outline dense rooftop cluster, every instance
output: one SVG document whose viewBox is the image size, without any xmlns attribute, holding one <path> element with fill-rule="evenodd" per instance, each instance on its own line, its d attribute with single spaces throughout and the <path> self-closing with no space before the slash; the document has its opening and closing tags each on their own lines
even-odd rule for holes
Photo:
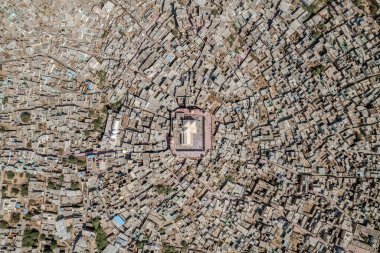
<svg viewBox="0 0 380 253">
<path fill-rule="evenodd" d="M 376 0 L 310 0 L 306 1 L 288 0 L 214 0 L 166 0 L 20 1 L 4 0 L 0 5 L 0 252 L 114 252 L 378 252 L 380 241 L 380 202 L 379 189 L 380 167 L 380 12 Z M 173 113 L 180 108 L 191 108 L 210 116 L 211 147 L 200 159 L 174 155 L 171 146 Z"/>
</svg>

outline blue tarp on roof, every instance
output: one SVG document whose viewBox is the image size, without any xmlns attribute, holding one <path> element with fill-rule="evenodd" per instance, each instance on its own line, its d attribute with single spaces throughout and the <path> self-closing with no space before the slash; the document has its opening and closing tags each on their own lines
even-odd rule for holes
<svg viewBox="0 0 380 253">
<path fill-rule="evenodd" d="M 71 79 L 75 79 L 77 76 L 76 72 L 70 69 L 68 69 L 66 75 L 67 73 L 67 76 Z"/>
<path fill-rule="evenodd" d="M 90 159 L 94 158 L 96 156 L 94 155 L 87 155 L 87 158 Z"/>
<path fill-rule="evenodd" d="M 125 223 L 125 221 L 118 215 L 116 215 L 113 219 L 114 223 L 115 222 L 120 226 L 124 225 Z"/>
<path fill-rule="evenodd" d="M 166 58 L 166 62 L 167 60 L 170 64 L 174 59 L 174 55 L 170 54 L 168 54 Z"/>
</svg>

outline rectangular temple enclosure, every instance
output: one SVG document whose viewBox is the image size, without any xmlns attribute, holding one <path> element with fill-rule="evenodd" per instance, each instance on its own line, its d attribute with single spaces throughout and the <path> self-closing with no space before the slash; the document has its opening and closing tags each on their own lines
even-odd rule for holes
<svg viewBox="0 0 380 253">
<path fill-rule="evenodd" d="M 174 129 L 179 132 L 176 136 L 176 150 L 180 151 L 187 150 L 191 150 L 204 151 L 204 116 L 187 116 L 182 113 L 176 113 L 176 116 Z"/>
<path fill-rule="evenodd" d="M 207 113 L 203 112 L 199 109 L 180 108 L 173 112 L 171 116 L 172 124 L 172 128 L 170 146 L 172 153 L 176 155 L 177 157 L 192 158 L 198 159 L 205 155 L 207 151 L 211 149 L 211 116 Z"/>
</svg>

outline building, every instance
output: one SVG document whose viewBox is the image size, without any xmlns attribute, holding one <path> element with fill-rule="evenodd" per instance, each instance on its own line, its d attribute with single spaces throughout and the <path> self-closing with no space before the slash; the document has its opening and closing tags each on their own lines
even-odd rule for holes
<svg viewBox="0 0 380 253">
<path fill-rule="evenodd" d="M 171 128 L 171 136 L 170 145 L 172 153 L 178 157 L 183 158 L 193 158 L 198 159 L 207 154 L 207 153 L 211 148 L 211 132 L 212 124 L 211 115 L 205 113 L 198 109 L 180 108 L 173 112 L 171 116 L 172 121 Z"/>
</svg>

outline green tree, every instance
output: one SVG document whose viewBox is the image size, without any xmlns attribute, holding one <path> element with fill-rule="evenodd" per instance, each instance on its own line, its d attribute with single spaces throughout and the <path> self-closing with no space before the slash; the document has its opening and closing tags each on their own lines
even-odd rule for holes
<svg viewBox="0 0 380 253">
<path fill-rule="evenodd" d="M 235 37 L 233 34 L 230 34 L 227 39 L 228 42 L 231 47 L 236 38 Z"/>
<path fill-rule="evenodd" d="M 10 221 L 12 222 L 10 223 L 18 223 L 20 220 L 21 214 L 17 212 L 13 212 L 11 215 Z"/>
<path fill-rule="evenodd" d="M 86 129 L 84 132 L 84 136 L 87 138 L 90 136 L 91 132 L 90 130 Z"/>
<path fill-rule="evenodd" d="M 186 241 L 182 240 L 181 243 L 182 248 L 183 250 L 187 250 L 189 247 L 188 243 Z"/>
<path fill-rule="evenodd" d="M 73 190 L 80 190 L 81 188 L 80 187 L 80 183 L 78 182 L 72 182 L 71 185 L 70 189 Z"/>
<path fill-rule="evenodd" d="M 313 3 L 306 7 L 306 9 L 310 14 L 314 14 L 317 13 L 318 9 L 318 8 L 317 4 L 315 4 Z"/>
<path fill-rule="evenodd" d="M 363 3 L 362 0 L 353 0 L 353 2 L 357 7 L 361 8 Z"/>
<path fill-rule="evenodd" d="M 0 222 L 0 228 L 4 229 L 9 227 L 9 223 L 6 221 L 1 219 Z"/>
<path fill-rule="evenodd" d="M 211 10 L 211 15 L 215 16 L 219 15 L 219 10 L 216 8 L 215 8 Z"/>
<path fill-rule="evenodd" d="M 56 190 L 60 189 L 60 186 L 55 183 L 51 181 L 49 181 L 48 184 L 48 188 Z"/>
<path fill-rule="evenodd" d="M 234 183 L 235 182 L 235 178 L 231 175 L 227 175 L 226 178 L 226 180 L 231 182 Z"/>
<path fill-rule="evenodd" d="M 4 97 L 2 102 L 4 105 L 8 103 L 8 97 Z"/>
<path fill-rule="evenodd" d="M 13 179 L 15 175 L 16 174 L 12 171 L 7 171 L 6 174 L 8 179 Z"/>
<path fill-rule="evenodd" d="M 101 70 L 97 72 L 97 75 L 100 81 L 100 84 L 103 84 L 106 79 L 106 72 L 103 70 Z"/>
<path fill-rule="evenodd" d="M 25 216 L 24 214 L 24 218 L 27 220 L 31 220 L 31 219 L 33 216 L 34 215 L 30 212 L 28 212 Z"/>
<path fill-rule="evenodd" d="M 64 153 L 64 149 L 62 148 L 58 148 L 58 150 L 57 151 L 60 156 L 62 156 Z"/>
<path fill-rule="evenodd" d="M 317 25 L 317 29 L 323 32 L 324 31 L 326 30 L 326 25 L 323 23 Z"/>
<path fill-rule="evenodd" d="M 172 192 L 172 188 L 169 186 L 158 184 L 160 185 L 156 185 L 155 187 L 156 191 L 160 194 L 165 195 L 170 194 L 168 193 Z"/>
<path fill-rule="evenodd" d="M 53 253 L 54 252 L 51 247 L 50 245 L 44 245 L 43 253 Z"/>
<path fill-rule="evenodd" d="M 57 247 L 57 241 L 56 240 L 52 240 L 51 243 L 51 247 L 54 251 Z"/>
<path fill-rule="evenodd" d="M 11 193 L 17 195 L 20 191 L 18 188 L 12 187 L 11 189 Z"/>
<path fill-rule="evenodd" d="M 326 70 L 326 67 L 320 64 L 321 65 L 318 65 L 312 68 L 311 71 L 314 77 L 315 76 L 319 75 Z"/>
<path fill-rule="evenodd" d="M 79 166 L 82 167 L 87 163 L 83 160 L 79 159 L 73 155 L 70 155 L 67 160 L 70 164 L 74 164 Z"/>
<path fill-rule="evenodd" d="M 95 114 L 95 110 L 94 109 L 90 109 L 88 113 L 88 115 L 91 119 Z"/>
<path fill-rule="evenodd" d="M 169 245 L 164 245 L 163 250 L 164 253 L 176 253 L 178 252 L 173 246 Z"/>
<path fill-rule="evenodd" d="M 22 240 L 22 247 L 30 247 L 38 245 L 39 231 L 35 229 L 26 229 L 24 233 L 24 236 Z"/>
<path fill-rule="evenodd" d="M 102 128 L 103 126 L 103 119 L 100 117 L 97 118 L 93 121 L 94 127 L 97 131 L 98 130 Z"/>
<path fill-rule="evenodd" d="M 110 109 L 114 111 L 119 111 L 121 108 L 123 104 L 122 100 L 118 101 L 114 103 L 110 104 Z"/>
<path fill-rule="evenodd" d="M 369 9 L 372 15 L 375 15 L 376 14 L 378 10 L 378 6 L 376 4 L 372 3 L 369 7 Z"/>
<path fill-rule="evenodd" d="M 39 238 L 41 239 L 39 240 L 45 240 L 46 239 L 46 235 L 42 233 L 41 233 Z"/>
<path fill-rule="evenodd" d="M 26 184 L 22 185 L 21 190 L 21 194 L 23 197 L 28 196 L 28 186 L 29 185 Z"/>
<path fill-rule="evenodd" d="M 108 243 L 106 235 L 104 231 L 101 226 L 99 218 L 95 218 L 94 220 L 93 218 L 92 224 L 95 230 L 96 238 L 96 243 L 98 251 L 103 251 L 103 249 L 107 247 Z"/>
<path fill-rule="evenodd" d="M 138 240 L 136 243 L 136 247 L 140 249 L 142 249 L 145 243 L 146 245 L 147 241 L 145 240 Z"/>
<path fill-rule="evenodd" d="M 28 123 L 31 117 L 31 114 L 28 112 L 22 112 L 20 116 L 21 119 L 23 123 Z"/>
</svg>

